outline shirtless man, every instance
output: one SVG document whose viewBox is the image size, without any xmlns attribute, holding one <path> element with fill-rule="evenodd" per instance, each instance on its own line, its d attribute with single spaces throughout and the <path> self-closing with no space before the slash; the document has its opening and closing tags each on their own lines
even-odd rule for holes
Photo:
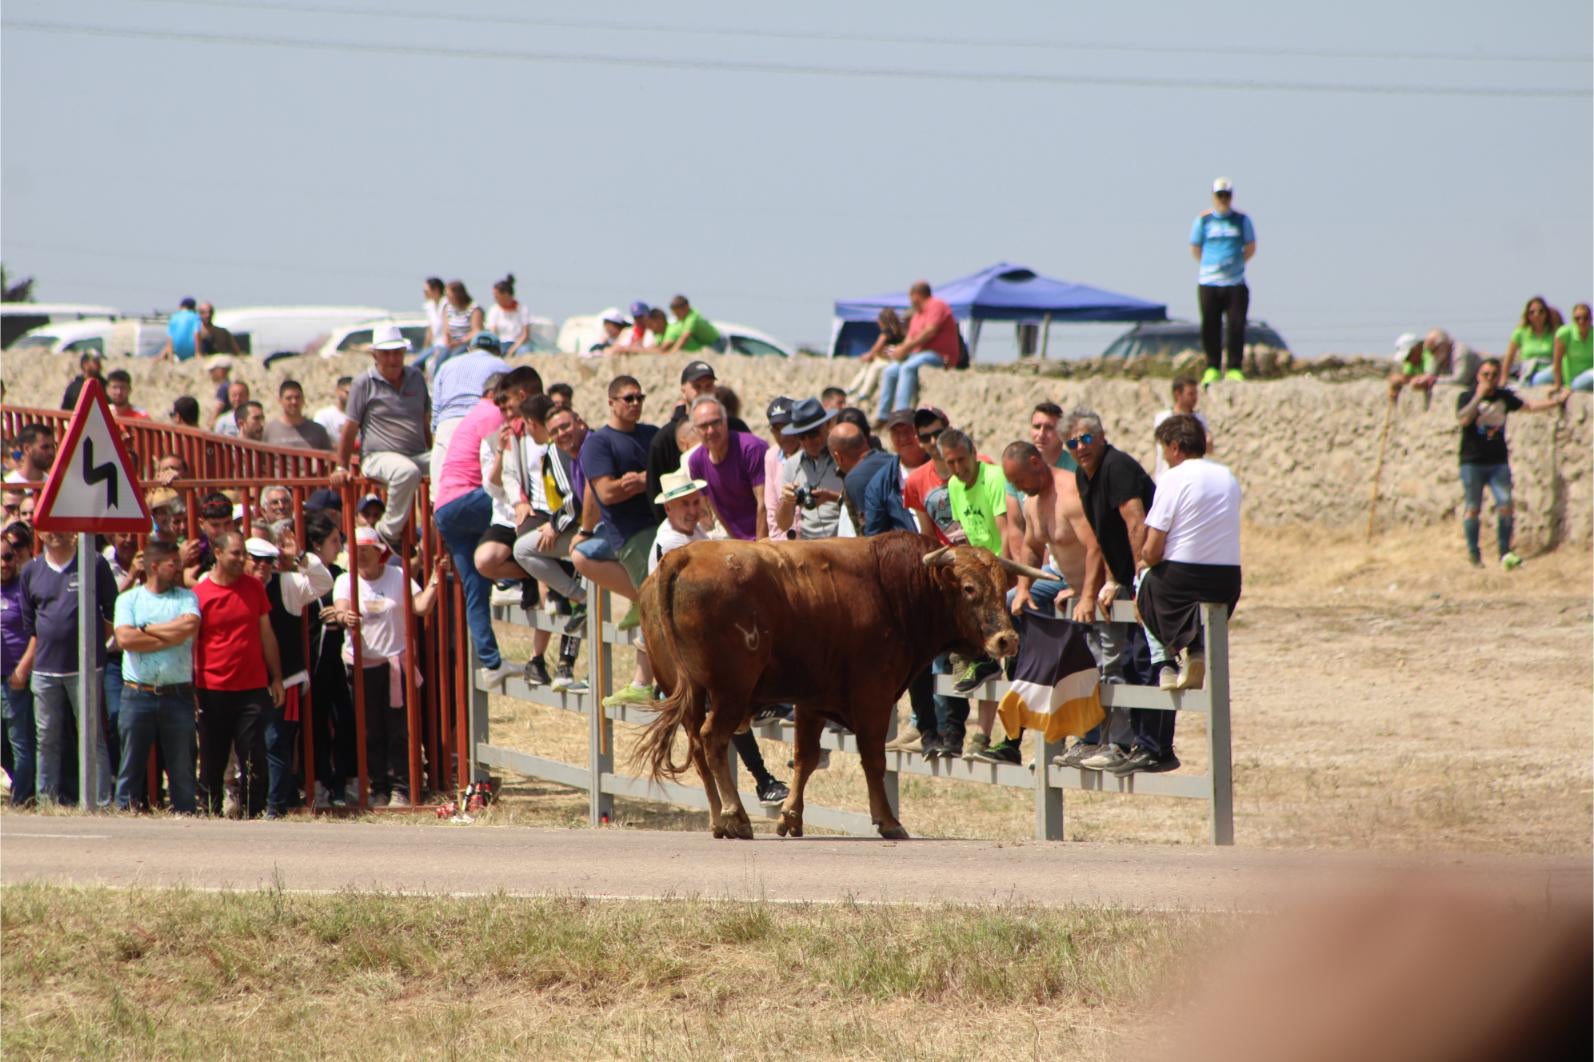
<svg viewBox="0 0 1594 1062">
<path fill-rule="evenodd" d="M 1044 559 L 1062 575 L 1065 585 L 1078 591 L 1074 618 L 1078 623 L 1094 620 L 1093 605 L 1102 571 L 1102 559 L 1098 543 L 1085 515 L 1073 473 L 1048 465 L 1039 449 L 1031 443 L 1013 442 L 1003 453 L 1003 471 L 1009 483 L 1019 488 L 1026 495 L 1022 505 L 1024 526 L 1019 561 L 1037 567 Z M 1015 617 L 1036 605 L 1031 596 L 1032 579 L 1020 575 L 1010 606 Z"/>
</svg>

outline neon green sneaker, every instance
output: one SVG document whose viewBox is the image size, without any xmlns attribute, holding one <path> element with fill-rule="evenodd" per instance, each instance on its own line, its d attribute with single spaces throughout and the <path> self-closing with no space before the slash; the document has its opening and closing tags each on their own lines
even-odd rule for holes
<svg viewBox="0 0 1594 1062">
<path fill-rule="evenodd" d="M 1236 368 L 1231 368 L 1224 373 L 1224 379 L 1228 381 L 1242 382 L 1245 378 L 1242 371 Z"/>
<path fill-rule="evenodd" d="M 1207 386 L 1219 380 L 1221 375 L 1219 369 L 1209 366 L 1203 373 L 1200 381 L 1203 386 Z"/>
<path fill-rule="evenodd" d="M 601 701 L 604 708 L 614 708 L 632 706 L 646 707 L 651 706 L 655 703 L 652 688 L 638 685 L 634 683 L 629 683 Z"/>
<path fill-rule="evenodd" d="M 1523 559 L 1512 551 L 1508 551 L 1500 557 L 1502 567 L 1508 571 L 1513 570 L 1519 567 L 1523 564 Z"/>
</svg>

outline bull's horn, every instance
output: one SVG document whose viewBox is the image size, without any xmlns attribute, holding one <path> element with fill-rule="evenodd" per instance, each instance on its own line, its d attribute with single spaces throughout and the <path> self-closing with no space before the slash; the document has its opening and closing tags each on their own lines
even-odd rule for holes
<svg viewBox="0 0 1594 1062">
<path fill-rule="evenodd" d="M 998 562 L 1003 568 L 1015 574 L 1026 576 L 1038 580 L 1055 580 L 1057 576 L 1034 567 L 1016 562 L 1006 558 L 998 557 Z"/>
<path fill-rule="evenodd" d="M 943 546 L 923 556 L 923 563 L 927 566 L 939 566 L 951 564 L 952 560 L 949 554 L 951 547 Z"/>
</svg>

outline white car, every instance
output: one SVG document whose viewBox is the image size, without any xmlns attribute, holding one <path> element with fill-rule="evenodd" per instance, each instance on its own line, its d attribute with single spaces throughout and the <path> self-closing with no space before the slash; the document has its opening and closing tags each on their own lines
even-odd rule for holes
<svg viewBox="0 0 1594 1062">
<path fill-rule="evenodd" d="M 751 356 L 792 356 L 790 350 L 777 340 L 760 330 L 731 322 L 713 321 L 715 328 L 720 332 L 721 340 L 712 348 L 721 353 L 733 353 Z M 603 339 L 604 334 L 600 315 L 584 315 L 567 318 L 559 330 L 557 350 L 584 353 Z"/>
<path fill-rule="evenodd" d="M 335 331 L 319 346 L 318 353 L 323 357 L 332 357 L 347 353 L 363 353 L 369 349 L 375 327 L 382 325 L 398 325 L 402 334 L 410 341 L 412 351 L 419 352 L 425 349 L 428 324 L 424 314 L 390 316 L 361 322 Z M 533 353 L 545 353 L 554 351 L 555 326 L 551 319 L 533 316 L 531 320 L 531 344 Z"/>
<path fill-rule="evenodd" d="M 283 306 L 279 307 L 246 307 L 217 310 L 214 323 L 231 331 L 243 353 L 264 357 L 283 352 L 302 353 L 312 349 L 318 350 L 325 337 L 336 329 L 375 319 L 385 319 L 390 315 L 384 308 L 366 306 Z"/>
</svg>

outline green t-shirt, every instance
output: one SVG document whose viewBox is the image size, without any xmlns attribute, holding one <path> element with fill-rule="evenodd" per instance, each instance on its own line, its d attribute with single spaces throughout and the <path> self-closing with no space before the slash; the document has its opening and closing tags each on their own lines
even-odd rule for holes
<svg viewBox="0 0 1594 1062">
<path fill-rule="evenodd" d="M 1548 331 L 1541 335 L 1536 335 L 1528 326 L 1520 326 L 1512 332 L 1511 341 L 1518 346 L 1518 360 L 1543 360 L 1547 361 L 1553 357 L 1553 346 L 1556 333 Z"/>
<path fill-rule="evenodd" d="M 670 344 L 684 334 L 688 337 L 679 349 L 684 352 L 696 352 L 719 341 L 720 335 L 716 327 L 696 310 L 692 309 L 684 319 L 672 319 L 668 323 L 661 343 Z"/>
<path fill-rule="evenodd" d="M 1588 335 L 1579 339 L 1575 323 L 1567 323 L 1557 330 L 1554 338 L 1565 343 L 1565 352 L 1562 370 L 1562 380 L 1564 385 L 1569 385 L 1578 376 L 1594 367 L 1594 329 L 1591 329 Z"/>
<path fill-rule="evenodd" d="M 947 481 L 947 490 L 953 517 L 963 529 L 970 544 L 987 550 L 999 555 L 1002 547 L 1000 532 L 997 526 L 997 516 L 1005 514 L 1007 487 L 1005 476 L 997 465 L 980 462 L 974 486 L 966 486 L 955 474 Z"/>
</svg>

